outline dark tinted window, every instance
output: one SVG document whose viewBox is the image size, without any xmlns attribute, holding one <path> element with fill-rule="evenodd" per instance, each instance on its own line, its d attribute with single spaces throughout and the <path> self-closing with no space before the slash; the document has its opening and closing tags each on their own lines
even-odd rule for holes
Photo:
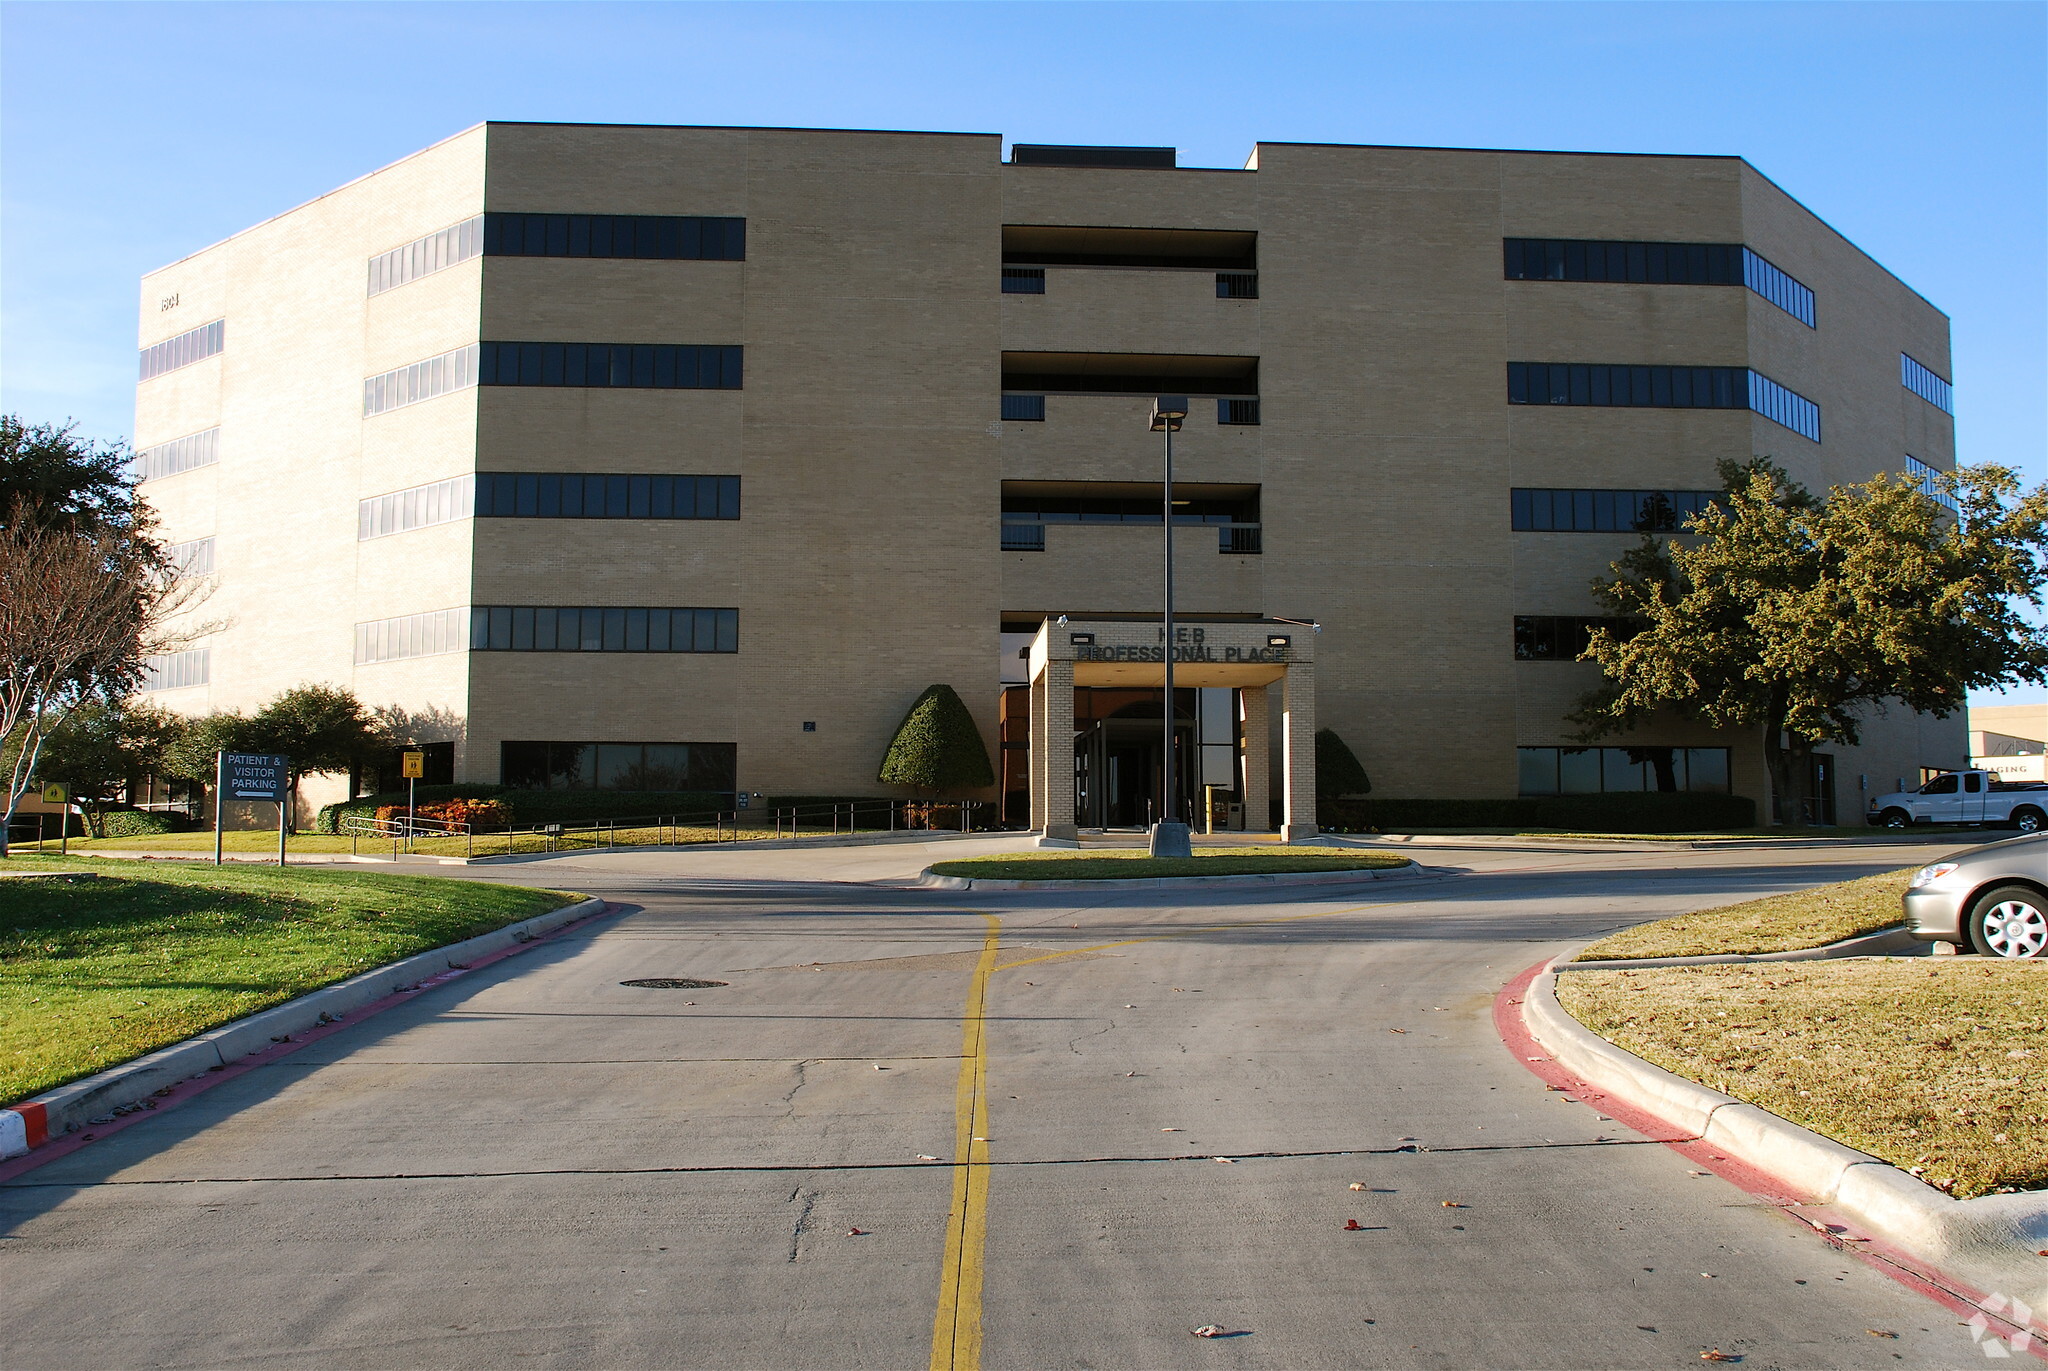
<svg viewBox="0 0 2048 1371">
<path fill-rule="evenodd" d="M 729 608 L 476 606 L 471 609 L 470 649 L 476 651 L 735 653 L 738 645 L 737 609 Z"/>
<path fill-rule="evenodd" d="M 1592 630 L 1603 628 L 1618 637 L 1628 637 L 1639 628 L 1637 621 L 1615 617 L 1576 616 L 1514 616 L 1514 657 L 1521 661 L 1573 661 L 1585 652 Z"/>
<path fill-rule="evenodd" d="M 606 388 L 679 388 L 742 389 L 743 348 L 727 345 L 621 344 L 486 342 L 479 345 L 478 381 L 483 385 Z"/>
<path fill-rule="evenodd" d="M 486 255 L 657 259 L 662 260 L 743 260 L 745 256 L 745 219 L 732 217 L 700 217 L 532 214 L 491 212 L 485 215 L 483 249 Z"/>
<path fill-rule="evenodd" d="M 501 783 L 515 789 L 606 789 L 671 792 L 687 791 L 731 792 L 736 774 L 735 744 L 690 742 L 640 743 L 540 741 L 508 741 L 501 744 Z"/>
<path fill-rule="evenodd" d="M 1719 498 L 1722 492 L 1694 490 L 1637 491 L 1633 490 L 1582 490 L 1530 488 L 1511 491 L 1511 527 L 1516 531 L 1617 532 L 1675 532 Z"/>
</svg>

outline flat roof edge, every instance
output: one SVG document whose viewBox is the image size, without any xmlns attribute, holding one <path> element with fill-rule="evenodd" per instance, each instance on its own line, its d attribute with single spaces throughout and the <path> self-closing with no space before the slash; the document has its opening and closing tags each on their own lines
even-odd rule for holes
<svg viewBox="0 0 2048 1371">
<path fill-rule="evenodd" d="M 379 174 L 434 151 L 447 144 L 488 126 L 488 121 L 479 121 L 413 152 L 356 177 L 325 192 L 271 215 L 229 235 L 161 266 L 144 273 L 140 280 L 147 281 L 154 276 L 310 206 L 321 202 Z"/>
</svg>

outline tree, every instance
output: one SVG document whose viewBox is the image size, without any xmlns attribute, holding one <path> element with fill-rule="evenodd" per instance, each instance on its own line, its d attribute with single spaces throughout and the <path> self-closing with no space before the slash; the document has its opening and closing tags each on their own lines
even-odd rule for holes
<svg viewBox="0 0 2048 1371">
<path fill-rule="evenodd" d="M 137 498 L 128 468 L 131 453 L 124 442 L 97 443 L 75 437 L 76 425 L 25 424 L 19 415 L 0 415 L 0 511 L 12 511 L 19 505 L 34 511 L 44 524 L 88 537 L 106 534 L 127 540 L 151 532 L 152 522 L 145 505 Z"/>
<path fill-rule="evenodd" d="M 11 740 L 15 752 L 7 780 L 4 818 L 10 822 L 36 770 L 43 746 L 65 712 L 93 697 L 112 701 L 129 693 L 145 677 L 147 657 L 176 645 L 159 627 L 165 618 L 196 598 L 197 582 L 178 582 L 167 570 L 147 532 L 73 532 L 26 503 L 16 503 L 0 531 L 0 735 Z"/>
<path fill-rule="evenodd" d="M 1365 770 L 1350 748 L 1333 729 L 1318 729 L 1314 736 L 1317 792 L 1319 800 L 1370 794 L 1371 785 Z"/>
<path fill-rule="evenodd" d="M 166 751 L 187 725 L 183 718 L 150 702 L 133 700 L 118 704 L 90 698 L 68 710 L 48 736 L 38 767 L 38 779 L 65 783 L 72 800 L 87 807 L 94 833 L 102 832 L 104 811 L 137 776 L 162 773 Z"/>
<path fill-rule="evenodd" d="M 394 744 L 375 715 L 348 689 L 327 685 L 307 684 L 280 693 L 247 721 L 247 750 L 288 755 L 295 813 L 298 784 L 306 774 L 348 771 L 371 760 Z"/>
<path fill-rule="evenodd" d="M 986 787 L 994 783 L 994 774 L 979 730 L 970 712 L 950 685 L 936 684 L 927 688 L 910 707 L 887 751 L 877 779 L 884 783 L 914 787 L 928 798 L 946 790 Z"/>
<path fill-rule="evenodd" d="M 2014 472 L 1991 464 L 1940 477 L 1938 488 L 1952 508 L 1900 475 L 1835 488 L 1817 499 L 1770 460 L 1721 464 L 1728 494 L 1669 541 L 1647 536 L 1592 587 L 1604 607 L 1636 623 L 1628 634 L 1598 629 L 1582 659 L 1598 662 L 1608 680 L 1574 714 L 1588 740 L 1627 729 L 1664 710 L 1758 736 L 1770 775 L 1774 815 L 1782 822 L 1797 821 L 1795 799 L 1812 753 L 1824 743 L 1856 744 L 1865 714 L 1896 704 L 1941 718 L 1964 708 L 1970 690 L 2048 678 L 2048 629 L 2028 621 L 2020 606 L 2041 606 L 2048 579 L 2048 486 L 2022 493 Z"/>
</svg>

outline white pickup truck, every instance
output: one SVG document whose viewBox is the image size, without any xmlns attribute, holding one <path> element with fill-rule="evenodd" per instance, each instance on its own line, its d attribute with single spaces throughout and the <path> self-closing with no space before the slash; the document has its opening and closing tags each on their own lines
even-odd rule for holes
<svg viewBox="0 0 2048 1371">
<path fill-rule="evenodd" d="M 1868 821 L 1873 827 L 1902 828 L 1924 824 L 1979 824 L 2012 827 L 2024 833 L 2041 832 L 2048 824 L 2048 784 L 2032 782 L 2003 782 L 1989 771 L 1963 770 L 1936 775 L 1917 790 L 1879 796 L 1870 803 Z"/>
</svg>

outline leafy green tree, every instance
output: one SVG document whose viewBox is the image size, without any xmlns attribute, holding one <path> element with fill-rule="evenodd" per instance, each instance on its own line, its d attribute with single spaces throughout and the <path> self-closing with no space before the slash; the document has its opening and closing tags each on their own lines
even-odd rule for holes
<svg viewBox="0 0 2048 1371">
<path fill-rule="evenodd" d="M 393 744 L 377 717 L 350 689 L 309 683 L 280 693 L 247 721 L 247 750 L 284 754 L 290 757 L 294 810 L 299 783 L 307 774 L 348 771 L 370 761 Z"/>
<path fill-rule="evenodd" d="M 187 725 L 181 717 L 144 699 L 115 704 L 91 698 L 67 711 L 50 735 L 38 764 L 38 779 L 65 783 L 73 801 L 86 807 L 93 832 L 103 834 L 103 813 L 137 777 L 162 773 L 165 754 Z"/>
<path fill-rule="evenodd" d="M 1334 730 L 1325 728 L 1317 731 L 1314 737 L 1317 793 L 1319 799 L 1332 799 L 1370 794 L 1371 786 L 1367 773 L 1351 749 Z"/>
<path fill-rule="evenodd" d="M 2048 628 L 2030 621 L 2022 606 L 2040 607 L 2048 580 L 2048 485 L 2023 492 L 2013 471 L 1994 465 L 1967 468 L 1938 480 L 1951 509 L 1902 476 L 1883 476 L 1814 496 L 1768 459 L 1721 464 L 1727 495 L 1671 540 L 1648 536 L 1592 585 L 1595 596 L 1612 613 L 1635 621 L 1637 632 L 1596 631 L 1583 658 L 1600 664 L 1607 682 L 1582 700 L 1574 717 L 1589 740 L 1622 731 L 1665 711 L 1758 736 L 1770 775 L 1774 813 L 1780 822 L 1798 821 L 1797 800 L 1812 752 L 1825 743 L 1856 744 L 1866 715 L 1896 705 L 1944 718 L 1965 707 L 1970 690 L 2048 679 Z"/>
<path fill-rule="evenodd" d="M 994 784 L 994 775 L 979 729 L 967 708 L 950 685 L 936 684 L 927 688 L 911 706 L 889 746 L 877 778 L 883 783 L 913 787 L 929 799 L 943 791 L 985 787 Z"/>
<path fill-rule="evenodd" d="M 0 415 L 0 518 L 12 519 L 16 508 L 29 512 L 41 524 L 90 538 L 110 534 L 126 541 L 150 532 L 154 523 L 146 506 L 138 499 L 128 467 L 131 455 L 126 442 L 98 443 L 75 436 L 76 425 L 27 424 L 19 415 Z"/>
<path fill-rule="evenodd" d="M 266 750 L 247 717 L 235 711 L 218 711 L 211 714 L 187 720 L 184 728 L 166 747 L 161 765 L 163 775 L 170 778 L 211 786 L 216 778 L 216 754 L 220 752 L 257 752 Z"/>
</svg>

